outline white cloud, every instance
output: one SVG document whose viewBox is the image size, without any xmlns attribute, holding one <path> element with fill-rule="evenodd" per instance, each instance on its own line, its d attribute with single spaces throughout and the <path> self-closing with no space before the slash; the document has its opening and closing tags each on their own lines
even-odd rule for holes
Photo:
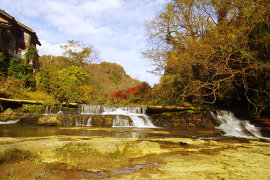
<svg viewBox="0 0 270 180">
<path fill-rule="evenodd" d="M 90 35 L 104 34 L 106 32 L 111 32 L 110 28 L 105 24 L 100 23 L 100 16 L 106 11 L 113 9 L 117 9 L 121 7 L 123 3 L 121 0 L 90 0 L 78 1 L 75 3 L 71 1 L 65 2 L 67 1 L 60 0 L 54 1 L 56 0 L 49 0 L 51 1 L 46 1 L 46 5 L 42 6 L 40 9 L 41 13 L 44 14 L 45 18 L 50 22 L 62 32 L 66 34 L 73 35 L 79 34 Z"/>
<path fill-rule="evenodd" d="M 124 3 L 122 0 L 101 0 L 89 1 L 90 0 L 83 2 L 80 7 L 80 9 L 85 10 L 83 11 L 88 12 L 92 14 L 92 15 L 99 14 L 107 10 L 118 8 L 121 8 Z"/>
<path fill-rule="evenodd" d="M 45 40 L 41 40 L 41 42 L 42 46 L 39 46 L 37 47 L 39 55 L 48 55 L 61 56 L 63 53 L 63 49 L 59 47 L 61 46 L 59 45 L 64 45 L 62 44 L 51 44 L 49 43 Z"/>
</svg>

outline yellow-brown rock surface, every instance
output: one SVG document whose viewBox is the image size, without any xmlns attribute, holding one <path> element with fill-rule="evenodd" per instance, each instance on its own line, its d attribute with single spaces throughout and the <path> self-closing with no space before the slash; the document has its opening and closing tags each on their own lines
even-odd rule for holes
<svg viewBox="0 0 270 180">
<path fill-rule="evenodd" d="M 270 143 L 266 142 L 252 141 L 242 141 L 237 140 L 227 141 L 220 141 L 204 140 L 185 138 L 127 138 L 105 137 L 79 136 L 47 136 L 49 137 L 13 138 L 0 138 L 0 179 L 10 178 L 29 179 L 94 179 L 98 178 L 111 179 L 253 179 L 270 179 Z"/>
</svg>

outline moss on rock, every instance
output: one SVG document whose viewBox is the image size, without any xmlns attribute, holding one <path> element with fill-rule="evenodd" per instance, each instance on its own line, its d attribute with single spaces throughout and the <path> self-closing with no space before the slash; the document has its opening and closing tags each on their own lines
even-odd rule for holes
<svg viewBox="0 0 270 180">
<path fill-rule="evenodd" d="M 60 126 L 62 125 L 61 121 L 63 118 L 63 116 L 55 115 L 47 115 L 49 116 L 40 117 L 37 122 L 38 125 L 49 126 Z"/>
<path fill-rule="evenodd" d="M 0 121 L 3 121 L 16 120 L 20 119 L 20 116 L 15 114 L 13 110 L 10 108 L 6 109 L 3 113 L 0 114 Z"/>
<path fill-rule="evenodd" d="M 115 117 L 116 116 L 110 115 L 103 115 L 105 116 L 95 115 L 97 116 L 93 116 L 92 119 L 92 124 L 93 126 L 102 127 L 112 127 L 113 125 L 113 121 Z"/>
</svg>

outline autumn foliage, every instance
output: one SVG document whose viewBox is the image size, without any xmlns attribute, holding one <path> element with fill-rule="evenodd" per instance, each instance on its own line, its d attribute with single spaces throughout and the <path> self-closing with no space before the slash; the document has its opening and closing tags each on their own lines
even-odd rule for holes
<svg viewBox="0 0 270 180">
<path fill-rule="evenodd" d="M 110 96 L 112 100 L 127 99 L 131 97 L 133 97 L 138 96 L 147 92 L 150 88 L 149 84 L 145 82 L 142 83 L 127 90 L 123 90 L 113 91 Z"/>
<path fill-rule="evenodd" d="M 146 28 L 148 33 L 149 43 L 149 48 L 143 53 L 150 63 L 154 65 L 153 73 L 162 75 L 158 85 L 153 88 L 152 99 L 159 104 L 166 105 L 179 105 L 183 102 L 196 103 L 206 103 L 231 108 L 238 108 L 240 104 L 251 116 L 259 116 L 262 112 L 269 113 L 270 105 L 270 63 L 269 59 L 270 29 L 270 5 L 268 1 L 264 0 L 225 0 L 168 0 L 166 6 L 162 12 L 157 15 L 154 19 L 148 22 Z"/>
</svg>

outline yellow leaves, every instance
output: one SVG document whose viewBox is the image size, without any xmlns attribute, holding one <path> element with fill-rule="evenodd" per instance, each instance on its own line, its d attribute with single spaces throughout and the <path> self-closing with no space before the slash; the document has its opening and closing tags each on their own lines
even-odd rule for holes
<svg viewBox="0 0 270 180">
<path fill-rule="evenodd" d="M 93 96 L 93 93 L 94 87 L 90 85 L 82 85 L 84 86 L 80 86 L 78 90 L 79 94 L 79 98 L 80 96 L 79 100 L 82 102 L 90 102 L 88 101 L 92 100 Z"/>
<path fill-rule="evenodd" d="M 50 95 L 45 93 L 46 92 L 40 91 L 36 91 L 32 92 L 25 92 L 25 96 L 29 97 L 29 99 L 39 101 L 55 102 L 54 98 Z"/>
</svg>

